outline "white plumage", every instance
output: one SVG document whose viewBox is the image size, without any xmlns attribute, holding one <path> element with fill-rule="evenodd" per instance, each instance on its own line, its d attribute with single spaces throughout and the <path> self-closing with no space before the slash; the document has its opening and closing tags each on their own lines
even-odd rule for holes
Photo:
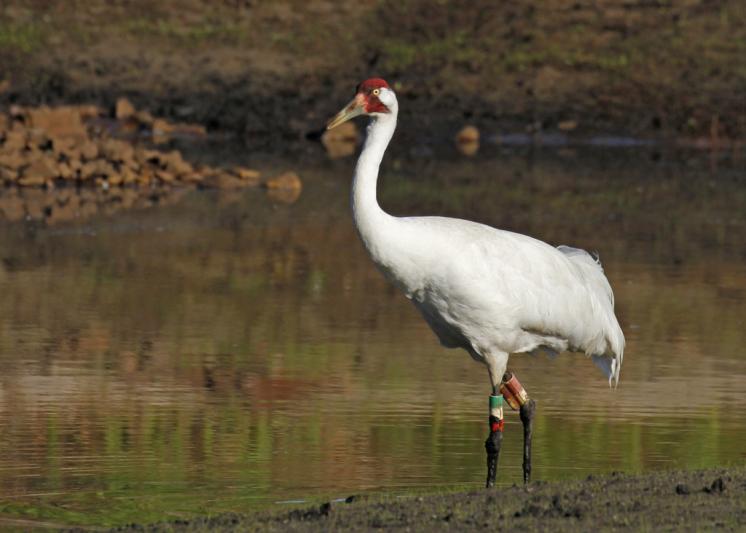
<svg viewBox="0 0 746 533">
<path fill-rule="evenodd" d="M 600 263 L 584 250 L 563 246 L 556 248 L 531 237 L 464 220 L 440 217 L 392 217 L 379 207 L 376 197 L 376 185 L 381 158 L 395 130 L 398 106 L 394 91 L 380 86 L 374 94 L 383 106 L 371 112 L 370 105 L 362 111 L 352 107 L 356 100 L 333 121 L 333 126 L 355 114 L 367 113 L 372 117 L 364 147 L 357 164 L 353 183 L 352 202 L 355 223 L 364 244 L 376 265 L 411 299 L 444 346 L 465 348 L 472 357 L 488 366 L 493 387 L 498 386 L 506 369 L 509 354 L 520 353 L 578 351 L 590 355 L 612 383 L 618 383 L 625 341 L 614 312 L 614 297 Z"/>
</svg>

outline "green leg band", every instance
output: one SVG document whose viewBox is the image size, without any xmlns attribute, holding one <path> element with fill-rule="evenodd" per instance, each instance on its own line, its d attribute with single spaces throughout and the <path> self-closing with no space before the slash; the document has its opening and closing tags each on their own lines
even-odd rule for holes
<svg viewBox="0 0 746 533">
<path fill-rule="evenodd" d="M 491 431 L 503 431 L 503 395 L 491 395 L 489 398 L 489 422 Z"/>
</svg>

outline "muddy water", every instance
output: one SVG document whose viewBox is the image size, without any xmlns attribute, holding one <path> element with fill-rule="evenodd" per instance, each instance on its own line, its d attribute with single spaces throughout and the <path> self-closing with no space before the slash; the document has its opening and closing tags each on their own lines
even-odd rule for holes
<svg viewBox="0 0 746 533">
<path fill-rule="evenodd" d="M 271 204 L 260 191 L 190 193 L 174 205 L 52 226 L 18 223 L 0 225 L 0 516 L 59 523 L 112 524 L 253 507 L 312 497 L 341 497 L 367 490 L 408 491 L 483 484 L 488 384 L 487 371 L 461 352 L 442 349 L 410 304 L 384 282 L 359 245 L 348 211 L 349 161 L 326 162 L 312 158 L 297 170 L 305 178 L 302 197 L 293 205 Z M 539 404 L 535 434 L 535 479 L 573 478 L 614 470 L 635 471 L 741 463 L 746 459 L 746 190 L 741 161 L 686 153 L 663 154 L 640 150 L 527 153 L 494 150 L 477 158 L 392 157 L 381 181 L 381 203 L 393 213 L 460 215 L 553 241 L 598 250 L 616 292 L 619 317 L 628 340 L 620 388 L 612 392 L 596 368 L 581 356 L 564 355 L 555 360 L 514 356 L 511 366 Z M 509 412 L 498 479 L 503 485 L 520 482 L 521 434 L 519 417 Z"/>
</svg>

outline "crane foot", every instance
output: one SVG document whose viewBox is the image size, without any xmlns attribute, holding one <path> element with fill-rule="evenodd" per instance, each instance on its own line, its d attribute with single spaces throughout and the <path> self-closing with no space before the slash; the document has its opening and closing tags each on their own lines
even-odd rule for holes
<svg viewBox="0 0 746 533">
<path fill-rule="evenodd" d="M 494 487 L 496 477 L 498 460 L 502 441 L 504 424 L 503 417 L 503 399 L 502 395 L 491 395 L 489 401 L 489 420 L 490 432 L 485 442 L 485 447 L 487 455 L 487 473 L 486 488 Z"/>
</svg>

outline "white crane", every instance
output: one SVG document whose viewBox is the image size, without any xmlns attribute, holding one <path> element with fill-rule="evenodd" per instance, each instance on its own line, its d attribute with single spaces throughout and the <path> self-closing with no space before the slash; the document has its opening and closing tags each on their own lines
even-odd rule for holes
<svg viewBox="0 0 746 533">
<path fill-rule="evenodd" d="M 371 116 L 366 140 L 356 166 L 352 188 L 352 206 L 355 224 L 366 249 L 387 278 L 402 290 L 418 309 L 444 346 L 464 349 L 476 360 L 487 365 L 492 387 L 490 402 L 490 433 L 485 444 L 487 452 L 487 487 L 494 485 L 503 427 L 502 396 L 515 409 L 519 409 L 524 428 L 524 481 L 529 482 L 531 467 L 531 423 L 536 407 L 514 375 L 507 370 L 509 355 L 543 351 L 555 354 L 566 351 L 585 352 L 603 370 L 610 383 L 618 384 L 625 340 L 614 313 L 614 296 L 599 261 L 583 250 L 564 246 L 554 247 L 531 237 L 460 219 L 440 217 L 394 217 L 383 211 L 377 202 L 376 187 L 380 163 L 396 127 L 398 108 L 396 94 L 383 79 L 373 78 L 360 83 L 353 100 L 326 124 L 329 130 L 358 115 Z"/>
</svg>

